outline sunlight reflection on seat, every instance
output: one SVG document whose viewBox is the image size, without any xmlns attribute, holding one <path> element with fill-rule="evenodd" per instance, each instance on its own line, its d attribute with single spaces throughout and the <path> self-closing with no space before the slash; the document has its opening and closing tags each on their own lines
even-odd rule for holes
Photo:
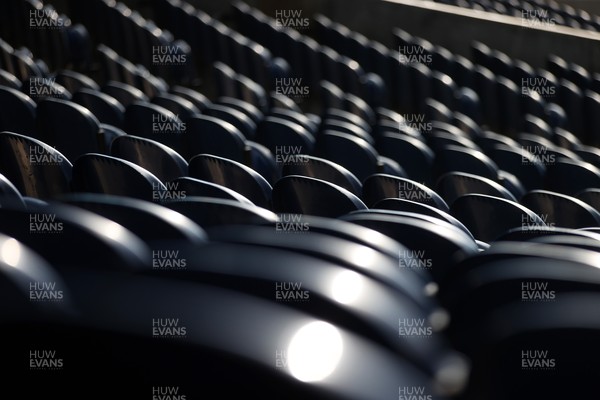
<svg viewBox="0 0 600 400">
<path fill-rule="evenodd" d="M 334 372 L 341 358 L 343 351 L 343 342 L 341 334 L 336 327 L 328 323 L 321 321 L 315 321 L 302 326 L 295 334 L 290 342 L 287 352 L 290 372 L 297 379 L 304 382 L 309 382 L 320 381 L 326 378 Z"/>
</svg>

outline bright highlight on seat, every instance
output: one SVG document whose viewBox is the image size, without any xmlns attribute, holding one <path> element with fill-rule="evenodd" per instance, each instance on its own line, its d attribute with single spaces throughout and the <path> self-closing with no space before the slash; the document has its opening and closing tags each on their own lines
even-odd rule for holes
<svg viewBox="0 0 600 400">
<path fill-rule="evenodd" d="M 307 324 L 298 330 L 292 339 L 287 350 L 289 367 L 291 374 L 297 379 L 304 382 L 314 382 L 323 380 L 333 373 L 337 366 L 341 358 L 343 351 L 343 341 L 341 335 L 336 327 L 328 323 L 321 321 L 316 321 Z"/>
</svg>

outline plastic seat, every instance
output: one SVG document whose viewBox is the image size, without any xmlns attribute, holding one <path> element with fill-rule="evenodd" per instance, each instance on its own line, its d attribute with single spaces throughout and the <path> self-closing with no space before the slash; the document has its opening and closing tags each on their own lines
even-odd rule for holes
<svg viewBox="0 0 600 400">
<path fill-rule="evenodd" d="M 551 191 L 569 195 L 574 195 L 588 188 L 600 188 L 600 169 L 588 163 L 561 157 L 558 157 L 555 163 L 550 164 L 546 167 L 545 182 L 545 189 Z"/>
<path fill-rule="evenodd" d="M 216 117 L 204 115 L 199 115 L 187 121 L 185 131 L 182 139 L 184 144 L 182 148 L 184 156 L 189 160 L 194 156 L 200 154 L 210 154 L 226 158 L 240 162 L 244 161 L 245 138 L 243 134 L 233 125 Z"/>
<path fill-rule="evenodd" d="M 56 150 L 45 143 L 29 137 L 9 132 L 1 132 L 0 137 L 0 172 L 13 183 L 22 195 L 38 198 L 49 198 L 62 193 L 69 193 L 72 173 L 72 165 L 66 157 Z"/>
<path fill-rule="evenodd" d="M 207 115 L 220 119 L 233 125 L 247 138 L 251 139 L 255 137 L 257 127 L 253 120 L 248 116 L 242 112 L 232 107 L 216 104 L 212 104 L 203 111 Z"/>
<path fill-rule="evenodd" d="M 110 81 L 106 85 L 102 87 L 102 92 L 107 94 L 114 98 L 126 108 L 135 102 L 148 102 L 149 98 L 142 91 L 135 87 L 122 82 Z"/>
<path fill-rule="evenodd" d="M 472 376 L 478 381 L 488 382 L 495 377 L 501 376 L 515 384 L 500 389 L 490 384 L 485 384 L 472 390 L 474 398 L 509 398 L 517 396 L 534 397 L 539 395 L 545 397 L 559 396 L 571 393 L 578 397 L 586 397 L 595 391 L 595 384 L 589 375 L 587 367 L 597 357 L 593 344 L 593 339 L 597 329 L 594 302 L 598 298 L 597 293 L 587 292 L 560 294 L 560 301 L 543 303 L 534 302 L 516 307 L 514 302 L 490 311 L 486 317 L 486 322 L 474 330 L 464 329 L 474 334 L 461 337 L 461 342 L 471 343 L 468 353 L 473 355 L 473 369 L 478 372 Z M 513 321 L 502 334 L 493 333 L 492 327 L 507 320 Z M 511 360 L 520 360 L 522 367 L 515 369 L 509 366 Z M 543 372 L 533 383 L 529 373 L 534 371 Z M 568 372 L 564 374 L 557 372 L 559 359 Z M 556 377 L 567 379 L 574 389 L 567 389 L 563 380 Z M 535 370 L 534 364 L 548 366 L 546 370 Z M 508 292 L 510 284 L 497 289 L 504 293 Z M 537 283 L 543 285 L 543 281 L 532 281 L 532 287 Z M 540 350 L 540 343 L 544 343 L 544 349 Z M 540 305 L 546 311 L 540 313 Z M 483 359 L 480 354 L 487 354 Z M 479 297 L 472 300 L 478 302 Z"/>
<path fill-rule="evenodd" d="M 477 65 L 474 70 L 473 74 L 474 78 L 474 89 L 477 93 L 482 103 L 483 115 L 483 119 L 492 131 L 500 131 L 501 129 L 499 110 L 499 103 L 498 90 L 495 79 L 495 75 L 488 69 L 481 65 Z"/>
<path fill-rule="evenodd" d="M 56 82 L 66 88 L 70 93 L 74 93 L 84 88 L 98 91 L 101 89 L 98 85 L 94 80 L 83 74 L 70 70 L 60 70 L 55 76 Z"/>
<path fill-rule="evenodd" d="M 565 111 L 568 117 L 567 125 L 564 127 L 576 135 L 583 137 L 586 135 L 585 129 L 584 108 L 584 100 L 582 90 L 573 83 L 565 79 L 564 79 L 559 82 L 557 97 L 557 102 Z"/>
<path fill-rule="evenodd" d="M 522 144 L 522 148 L 529 152 L 542 163 L 547 165 L 555 163 L 558 158 L 563 157 L 578 160 L 578 156 L 572 151 L 565 148 L 562 148 L 554 144 L 550 139 L 535 135 L 522 133 L 522 134 L 518 135 L 517 140 Z"/>
<path fill-rule="evenodd" d="M 513 195 L 506 189 L 492 180 L 471 174 L 456 172 L 451 172 L 440 177 L 436 185 L 436 191 L 450 206 L 458 197 L 468 194 L 482 194 L 502 198 L 513 201 L 517 201 Z"/>
<path fill-rule="evenodd" d="M 587 189 L 577 194 L 576 198 L 582 201 L 591 206 L 596 210 L 600 212 L 600 189 L 592 188 L 591 189 Z"/>
<path fill-rule="evenodd" d="M 184 98 L 192 102 L 196 107 L 201 112 L 211 104 L 210 100 L 205 96 L 201 93 L 191 89 L 184 87 L 175 85 L 170 87 L 170 93 Z"/>
<path fill-rule="evenodd" d="M 90 153 L 81 156 L 74 162 L 73 169 L 72 188 L 74 192 L 102 193 L 106 194 L 136 198 L 149 201 L 153 201 L 157 193 L 168 190 L 158 178 L 145 169 L 131 162 L 114 157 L 98 154 Z"/>
<path fill-rule="evenodd" d="M 457 90 L 454 94 L 454 103 L 456 103 L 456 111 L 472 119 L 475 124 L 482 124 L 483 120 L 483 107 L 479 95 L 472 89 L 468 87 L 464 87 Z"/>
<path fill-rule="evenodd" d="M 292 162 L 284 164 L 282 168 L 282 176 L 297 175 L 309 177 L 323 180 L 341 187 L 359 197 L 362 193 L 362 184 L 353 174 L 343 167 L 325 159 L 306 155 L 302 155 L 300 162 Z"/>
<path fill-rule="evenodd" d="M 48 261 L 56 268 L 74 267 L 92 269 L 131 271 L 143 269 L 150 262 L 151 254 L 146 244 L 131 232 L 118 224 L 96 214 L 71 206 L 54 204 L 46 207 L 31 207 L 27 210 L 19 210 L 11 208 L 0 208 L 1 222 L 0 231 L 22 242 Z M 69 251 L 65 251 L 65 243 L 70 243 Z M 81 264 L 85 258 L 85 265 Z"/>
<path fill-rule="evenodd" d="M 368 121 L 361 117 L 357 114 L 346 110 L 334 108 L 326 108 L 323 116 L 323 120 L 329 119 L 330 120 L 335 120 L 343 122 L 350 123 L 357 126 L 367 133 L 370 133 L 371 129 L 371 126 Z"/>
<path fill-rule="evenodd" d="M 556 227 L 576 228 L 595 227 L 600 225 L 600 213 L 590 206 L 582 201 L 567 195 L 541 190 L 536 190 L 528 193 L 521 199 L 521 204 L 529 208 L 545 219 L 546 223 Z"/>
<path fill-rule="evenodd" d="M 597 147 L 582 145 L 577 149 L 573 151 L 584 161 L 591 164 L 600 169 L 600 151 Z"/>
<path fill-rule="evenodd" d="M 491 131 L 484 131 L 474 140 L 487 155 L 496 145 L 503 145 L 518 149 L 522 147 L 518 142 L 513 139 L 501 134 L 496 133 Z"/>
<path fill-rule="evenodd" d="M 474 240 L 466 233 L 457 227 L 439 220 L 435 223 L 429 221 L 403 216 L 377 213 L 362 212 L 354 214 L 348 214 L 341 219 L 376 230 L 391 237 L 407 247 L 410 251 L 402 256 L 408 258 L 399 267 L 428 271 L 436 279 L 444 274 L 445 270 L 461 260 L 477 253 L 478 249 Z"/>
<path fill-rule="evenodd" d="M 362 139 L 368 142 L 369 144 L 374 145 L 374 140 L 372 136 L 365 130 L 360 127 L 349 122 L 344 121 L 337 119 L 331 119 L 326 116 L 322 122 L 321 127 L 321 131 L 329 131 L 343 133 L 353 135 Z"/>
<path fill-rule="evenodd" d="M 86 108 L 102 123 L 108 124 L 122 129 L 125 109 L 116 99 L 107 94 L 94 89 L 82 88 L 73 95 L 72 101 Z"/>
<path fill-rule="evenodd" d="M 25 208 L 25 202 L 19 191 L 11 181 L 4 176 L 5 175 L 0 174 L 0 205 L 3 201 L 7 201 L 11 204 L 23 205 Z"/>
<path fill-rule="evenodd" d="M 259 142 L 267 147 L 276 157 L 279 155 L 285 156 L 286 152 L 283 150 L 291 150 L 292 154 L 313 154 L 315 140 L 313 136 L 305 129 L 301 125 L 281 118 L 268 116 L 257 126 L 256 138 Z"/>
<path fill-rule="evenodd" d="M 25 94 L 16 89 L 0 86 L 0 130 L 5 131 L 19 132 L 31 136 L 35 134 L 36 103 Z"/>
<path fill-rule="evenodd" d="M 2 248 L 9 249 L 19 254 L 18 258 L 11 257 L 16 253 L 2 253 L 0 260 L 0 285 L 3 295 L 3 300 L 0 306 L 0 313 L 6 326 L 19 320 L 30 320 L 42 319 L 50 314 L 54 319 L 64 317 L 72 304 L 67 299 L 70 293 L 68 288 L 64 281 L 53 267 L 32 249 L 15 239 L 2 234 L 0 240 Z M 59 293 L 63 296 L 63 301 L 35 301 L 36 299 L 45 297 L 49 299 L 54 293 L 57 298 Z M 33 289 L 39 287 L 44 287 L 43 282 L 53 282 L 54 291 Z"/>
<path fill-rule="evenodd" d="M 556 143 L 554 136 L 553 129 L 543 120 L 544 116 L 540 117 L 528 114 L 524 118 L 523 127 L 523 131 L 532 134 L 537 135 L 544 138 L 552 140 Z"/>
<path fill-rule="evenodd" d="M 288 109 L 277 107 L 272 107 L 270 111 L 269 116 L 275 117 L 287 120 L 291 122 L 299 124 L 311 134 L 314 136 L 317 135 L 318 125 L 307 116 L 301 112 L 296 111 Z"/>
<path fill-rule="evenodd" d="M 145 102 L 135 102 L 126 107 L 124 123 L 124 129 L 128 134 L 154 140 L 163 144 L 179 152 L 181 149 L 181 137 L 186 130 L 186 124 L 181 121 L 174 113 L 160 106 Z"/>
<path fill-rule="evenodd" d="M 64 100 L 69 100 L 72 98 L 72 94 L 64 87 L 56 82 L 54 78 L 30 77 L 22 82 L 21 91 L 27 95 L 37 103 L 48 98 L 52 98 Z"/>
<path fill-rule="evenodd" d="M 377 148 L 382 156 L 385 156 L 395 161 L 402 166 L 408 177 L 416 181 L 428 183 L 431 181 L 432 177 L 435 154 L 419 137 L 391 131 L 383 131 L 380 135 L 377 144 Z"/>
<path fill-rule="evenodd" d="M 198 179 L 187 177 L 181 177 L 164 183 L 170 193 L 174 193 L 170 197 L 174 199 L 180 197 L 185 197 L 189 196 L 198 197 L 210 197 L 237 201 L 241 203 L 253 205 L 251 201 L 237 192 L 224 186 L 210 182 Z"/>
<path fill-rule="evenodd" d="M 251 118 L 254 123 L 257 124 L 264 119 L 264 114 L 257 107 L 252 104 L 242 100 L 236 98 L 228 97 L 220 97 L 214 102 L 218 105 L 221 105 L 235 109 L 242 112 L 247 116 Z"/>
<path fill-rule="evenodd" d="M 18 90 L 21 88 L 21 82 L 11 73 L 3 69 L 0 69 L 0 85 L 3 86 Z"/>
<path fill-rule="evenodd" d="M 128 229 L 151 246 L 165 240 L 180 240 L 188 243 L 197 244 L 205 242 L 208 238 L 205 232 L 191 220 L 171 210 L 152 203 L 130 198 L 86 193 L 81 193 L 61 196 L 60 201 L 89 211 L 109 219 Z"/>
<path fill-rule="evenodd" d="M 438 176 L 448 172 L 465 172 L 491 179 L 496 181 L 498 177 L 498 168 L 492 160 L 482 152 L 475 150 L 453 145 L 448 145 L 436 152 L 436 158 L 434 166 Z"/>
<path fill-rule="evenodd" d="M 241 227 L 217 227 L 210 229 L 209 234 L 213 241 L 232 243 L 247 244 L 258 247 L 282 249 L 328 261 L 334 261 L 338 264 L 356 272 L 373 278 L 387 286 L 393 287 L 416 303 L 426 311 L 432 311 L 436 304 L 419 289 L 422 284 L 420 277 L 409 270 L 402 270 L 398 268 L 397 257 L 391 258 L 368 247 L 340 238 L 322 233 L 313 232 L 309 235 L 304 235 L 302 241 L 297 240 L 297 235 L 291 230 L 285 231 L 285 227 L 292 227 L 281 219 L 276 225 L 276 230 L 271 227 L 245 225 Z M 350 256 L 354 251 L 372 255 L 372 258 L 364 263 Z M 310 222 L 298 224 L 310 230 Z"/>
<path fill-rule="evenodd" d="M 332 161 L 346 168 L 356 176 L 361 181 L 370 175 L 377 172 L 378 160 L 378 155 L 376 151 L 368 142 L 353 135 L 328 131 L 324 131 L 319 137 L 315 151 L 315 155 Z"/>
<path fill-rule="evenodd" d="M 538 216 L 531 210 L 513 201 L 497 197 L 480 194 L 467 194 L 456 199 L 452 204 L 450 208 L 450 214 L 462 222 L 472 233 L 476 239 L 486 242 L 490 242 L 496 240 L 499 236 L 513 228 L 523 227 L 532 228 L 542 228 L 546 225 L 546 221 Z"/>
<path fill-rule="evenodd" d="M 600 141 L 593 136 L 595 135 L 589 133 L 597 131 L 600 127 L 600 91 L 593 92 L 588 90 L 584 94 L 583 103 L 584 101 L 584 115 L 586 130 L 586 135 L 579 137 L 597 147 L 600 143 Z"/>
<path fill-rule="evenodd" d="M 272 185 L 281 175 L 279 166 L 270 150 L 261 144 L 251 141 L 246 141 L 246 153 L 249 160 L 248 165 L 262 176 Z"/>
<path fill-rule="evenodd" d="M 72 160 L 85 153 L 94 152 L 106 152 L 99 139 L 100 133 L 99 121 L 89 110 L 73 102 L 51 98 L 47 98 L 38 104 L 36 122 L 40 140 L 54 147 L 62 153 L 68 158 Z"/>
<path fill-rule="evenodd" d="M 158 94 L 152 98 L 151 103 L 158 105 L 172 112 L 183 122 L 187 122 L 187 120 L 201 113 L 200 110 L 190 101 L 184 98 L 173 94 L 165 93 L 163 94 Z"/>
<path fill-rule="evenodd" d="M 500 126 L 502 131 L 509 136 L 513 136 L 517 134 L 520 128 L 520 114 L 521 116 L 520 101 L 521 97 L 519 87 L 513 82 L 503 76 L 497 76 L 496 80 L 496 84 L 498 99 L 498 105 L 503 111 L 500 120 Z"/>
<path fill-rule="evenodd" d="M 214 226 L 227 225 L 243 225 L 248 224 L 252 225 L 271 224 L 277 222 L 277 215 L 266 209 L 234 200 L 206 197 L 198 197 L 190 196 L 183 199 L 163 203 L 164 206 L 180 213 L 186 216 L 203 228 L 209 228 Z"/>
<path fill-rule="evenodd" d="M 304 214 L 319 216 L 324 217 L 335 218 L 352 211 L 367 208 L 359 198 L 350 192 L 343 188 L 323 180 L 296 175 L 290 175 L 282 178 L 276 182 L 273 188 L 273 207 L 276 212 L 281 213 Z"/>
<path fill-rule="evenodd" d="M 458 128 L 451 133 L 445 131 L 439 130 L 434 126 L 431 132 L 426 133 L 426 141 L 430 148 L 436 153 L 441 150 L 446 146 L 456 146 L 480 151 L 479 147 L 472 141 L 469 138 L 462 134 Z"/>
<path fill-rule="evenodd" d="M 216 156 L 201 154 L 192 158 L 189 162 L 189 173 L 190 177 L 199 179 L 218 184 L 232 189 L 241 194 L 258 206 L 269 209 L 271 202 L 271 193 L 272 189 L 269 183 L 261 176 L 250 168 L 235 161 Z"/>
<path fill-rule="evenodd" d="M 456 85 L 452 78 L 444 73 L 443 73 L 438 70 L 434 70 L 431 76 L 431 84 L 432 90 L 431 97 L 450 107 L 454 106 L 455 99 L 454 94 L 457 89 Z"/>
<path fill-rule="evenodd" d="M 166 146 L 152 140 L 129 135 L 116 137 L 112 142 L 110 152 L 111 156 L 126 160 L 146 169 L 163 182 L 188 175 L 188 166 L 186 161 L 177 152 Z"/>
<path fill-rule="evenodd" d="M 398 198 L 426 204 L 447 212 L 449 208 L 442 198 L 431 189 L 424 185 L 408 179 L 382 174 L 374 174 L 363 181 L 363 199 L 366 205 L 370 207 L 382 200 L 390 198 Z"/>
<path fill-rule="evenodd" d="M 408 216 L 408 213 L 422 218 L 427 217 L 433 217 L 451 224 L 462 230 L 474 239 L 473 236 L 467 228 L 457 219 L 448 213 L 439 209 L 426 204 L 408 200 L 396 198 L 387 198 L 375 203 L 371 208 L 371 210 L 386 210 L 400 212 L 404 215 Z"/>
</svg>

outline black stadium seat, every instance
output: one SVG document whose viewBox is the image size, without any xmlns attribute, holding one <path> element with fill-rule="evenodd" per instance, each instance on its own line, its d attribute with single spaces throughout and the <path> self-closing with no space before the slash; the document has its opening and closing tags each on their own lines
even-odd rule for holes
<svg viewBox="0 0 600 400">
<path fill-rule="evenodd" d="M 191 159 L 189 165 L 189 173 L 190 177 L 208 181 L 227 187 L 234 190 L 247 198 L 259 207 L 270 208 L 272 188 L 266 180 L 252 169 L 232 160 L 210 155 L 200 154 Z"/>
<path fill-rule="evenodd" d="M 582 201 L 570 196 L 558 193 L 542 190 L 536 190 L 528 193 L 521 199 L 521 203 L 544 218 L 548 222 L 558 227 L 577 228 L 596 227 L 600 225 L 600 213 L 590 206 Z"/>
<path fill-rule="evenodd" d="M 273 188 L 273 208 L 277 213 L 304 214 L 333 218 L 338 217 L 349 212 L 367 208 L 364 204 L 358 197 L 347 190 L 341 187 L 323 180 L 297 175 L 288 175 L 277 181 Z"/>
<path fill-rule="evenodd" d="M 502 198 L 481 194 L 467 194 L 456 199 L 451 206 L 450 213 L 464 224 L 473 234 L 476 238 L 485 242 L 489 242 L 494 240 L 504 233 L 513 228 L 525 227 L 526 228 L 542 228 L 546 225 L 546 221 L 527 208 L 515 202 Z"/>
<path fill-rule="evenodd" d="M 108 153 L 99 139 L 100 133 L 99 120 L 87 109 L 75 103 L 61 99 L 47 98 L 38 103 L 36 122 L 40 140 L 54 147 L 72 161 L 83 154 L 93 152 Z"/>
<path fill-rule="evenodd" d="M 0 3 L 0 340 L 7 398 L 145 398 L 176 400 L 218 397 L 305 400 L 449 400 L 594 399 L 598 397 L 600 250 L 600 127 L 599 7 L 593 2 L 559 0 L 307 1 L 93 0 L 5 0 Z"/>
<path fill-rule="evenodd" d="M 130 135 L 116 137 L 111 143 L 110 154 L 115 157 L 132 162 L 137 165 L 146 169 L 164 182 L 180 177 L 188 175 L 188 166 L 186 161 L 176 152 L 170 148 L 162 144 L 149 139 L 138 137 Z"/>
<path fill-rule="evenodd" d="M 168 190 L 163 183 L 154 175 L 145 169 L 131 162 L 114 157 L 92 153 L 80 156 L 75 162 L 73 168 L 72 188 L 74 192 L 101 193 L 131 197 L 155 202 L 160 192 Z"/>
<path fill-rule="evenodd" d="M 36 139 L 10 132 L 1 132 L 0 137 L 0 171 L 18 190 L 23 195 L 38 198 L 49 198 L 53 196 L 69 192 L 71 188 L 72 165 L 66 157 L 50 146 Z"/>
</svg>

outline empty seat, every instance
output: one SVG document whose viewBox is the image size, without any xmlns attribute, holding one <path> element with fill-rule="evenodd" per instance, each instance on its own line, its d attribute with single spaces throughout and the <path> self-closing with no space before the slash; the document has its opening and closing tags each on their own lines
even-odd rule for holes
<svg viewBox="0 0 600 400">
<path fill-rule="evenodd" d="M 129 135 L 116 137 L 112 142 L 110 150 L 111 155 L 131 162 L 144 168 L 153 174 L 163 182 L 188 175 L 188 166 L 186 161 L 176 152 L 170 148 L 162 144 L 152 140 Z"/>
<path fill-rule="evenodd" d="M 18 132 L 27 135 L 35 135 L 36 103 L 29 97 L 18 90 L 0 85 L 0 130 L 5 131 Z"/>
<path fill-rule="evenodd" d="M 296 175 L 290 175 L 282 178 L 276 182 L 273 188 L 273 207 L 276 212 L 280 213 L 303 214 L 334 218 L 350 212 L 361 209 L 366 209 L 366 207 L 358 197 L 341 187 L 323 180 Z"/>
<path fill-rule="evenodd" d="M 124 123 L 124 130 L 129 134 L 155 140 L 177 151 L 181 151 L 181 137 L 186 130 L 186 124 L 181 121 L 174 113 L 160 106 L 145 102 L 135 102 L 126 107 Z"/>
<path fill-rule="evenodd" d="M 537 215 L 531 210 L 513 201 L 497 197 L 480 194 L 467 194 L 456 199 L 452 204 L 450 208 L 450 213 L 464 224 L 475 237 L 477 239 L 485 242 L 489 242 L 493 241 L 503 234 L 511 229 L 520 227 L 533 228 L 542 228 L 546 225 L 544 220 Z"/>
<path fill-rule="evenodd" d="M 191 196 L 176 201 L 166 202 L 163 205 L 186 216 L 202 227 L 205 228 L 222 225 L 240 225 L 249 224 L 253 225 L 272 224 L 277 221 L 277 215 L 266 209 L 249 204 L 237 201 L 218 198 L 202 197 L 195 197 Z"/>
<path fill-rule="evenodd" d="M 312 154 L 315 141 L 311 133 L 301 126 L 301 125 L 281 118 L 269 116 L 259 123 L 257 127 L 256 138 L 259 142 L 267 147 L 275 156 L 287 154 L 282 150 L 291 150 L 291 154 Z"/>
<path fill-rule="evenodd" d="M 235 161 L 216 156 L 201 154 L 192 158 L 189 162 L 189 173 L 190 177 L 208 181 L 230 188 L 241 194 L 258 206 L 269 209 L 271 204 L 271 193 L 272 189 L 269 183 L 265 179 L 252 169 Z"/>
<path fill-rule="evenodd" d="M 480 176 L 494 180 L 498 179 L 498 167 L 490 158 L 483 153 L 479 151 L 458 146 L 448 145 L 436 152 L 435 168 L 438 176 L 448 172 L 464 172 Z"/>
<path fill-rule="evenodd" d="M 52 98 L 48 98 L 39 102 L 37 110 L 36 124 L 40 140 L 54 147 L 72 161 L 80 155 L 91 152 L 107 152 L 100 139 L 100 121 L 87 109 L 78 104 L 69 101 Z"/>
<path fill-rule="evenodd" d="M 94 80 L 87 76 L 78 72 L 70 70 L 61 70 L 56 74 L 55 79 L 56 82 L 66 88 L 70 93 L 74 93 L 84 88 L 98 91 L 101 89 L 98 85 Z"/>
<path fill-rule="evenodd" d="M 418 139 L 406 135 L 398 134 L 391 132 L 384 132 L 378 142 L 378 149 L 381 155 L 388 157 L 399 163 L 406 172 L 409 178 L 415 181 L 428 183 L 431 182 L 433 165 L 435 156 L 433 152 L 425 143 Z"/>
<path fill-rule="evenodd" d="M 105 217 L 125 227 L 150 245 L 163 240 L 180 240 L 195 244 L 203 243 L 207 238 L 206 233 L 190 219 L 167 208 L 141 200 L 116 196 L 102 195 L 87 193 L 80 193 L 61 196 L 60 201 L 92 212 Z"/>
<path fill-rule="evenodd" d="M 256 134 L 256 124 L 249 116 L 233 107 L 217 104 L 210 105 L 204 110 L 204 114 L 220 119 L 233 125 L 247 138 L 250 139 L 254 138 Z"/>
<path fill-rule="evenodd" d="M 190 101 L 195 105 L 198 110 L 202 111 L 211 104 L 210 100 L 205 96 L 201 93 L 185 87 L 179 86 L 173 86 L 170 88 L 170 92 L 176 95 L 184 98 Z"/>
<path fill-rule="evenodd" d="M 65 100 L 69 100 L 72 98 L 72 94 L 64 87 L 56 82 L 54 78 L 31 77 L 23 81 L 21 88 L 21 91 L 27 95 L 37 103 L 38 102 L 45 99 L 52 98 Z"/>
<path fill-rule="evenodd" d="M 0 208 L 0 231 L 24 243 L 58 268 L 68 267 L 85 268 L 93 268 L 105 270 L 127 270 L 131 271 L 143 269 L 150 262 L 151 254 L 145 243 L 124 227 L 110 220 L 90 212 L 71 206 L 54 204 L 46 207 L 31 207 L 27 210 L 20 210 L 9 208 Z M 65 251 L 65 243 L 69 243 L 69 251 Z M 84 258 L 86 262 L 82 265 Z"/>
<path fill-rule="evenodd" d="M 177 95 L 165 93 L 166 94 L 159 94 L 153 97 L 151 101 L 152 103 L 160 106 L 174 113 L 182 122 L 186 122 L 190 118 L 200 114 L 200 110 L 189 100 Z"/>
<path fill-rule="evenodd" d="M 513 201 L 517 201 L 513 195 L 506 189 L 499 184 L 489 179 L 481 177 L 476 175 L 458 172 L 452 172 L 441 176 L 436 185 L 436 191 L 450 206 L 459 197 L 466 194 L 483 194 L 502 198 Z"/>
<path fill-rule="evenodd" d="M 562 157 L 557 157 L 556 162 L 547 166 L 545 178 L 545 188 L 550 191 L 561 193 L 569 195 L 574 195 L 588 188 L 600 188 L 600 169 L 591 164 L 576 160 L 569 159 Z"/>
<path fill-rule="evenodd" d="M 448 211 L 448 206 L 444 200 L 436 193 L 431 189 L 424 185 L 408 179 L 382 174 L 376 174 L 367 178 L 363 183 L 363 198 L 366 205 L 370 207 L 382 200 L 389 198 L 398 198 L 413 201 L 430 205 L 444 211 Z"/>
<path fill-rule="evenodd" d="M 0 137 L 0 172 L 15 185 L 21 194 L 28 196 L 42 199 L 69 192 L 71 183 L 72 165 L 66 157 L 50 146 L 38 140 L 10 132 L 1 132 Z"/>
<path fill-rule="evenodd" d="M 378 202 L 371 207 L 372 211 L 379 209 L 384 210 L 399 211 L 405 213 L 411 213 L 416 215 L 433 217 L 447 222 L 459 228 L 465 232 L 470 236 L 473 237 L 469 230 L 457 219 L 448 213 L 439 209 L 426 204 L 408 200 L 397 198 L 388 198 Z"/>
<path fill-rule="evenodd" d="M 315 151 L 315 155 L 332 161 L 346 168 L 362 181 L 368 176 L 377 172 L 378 164 L 378 155 L 376 151 L 368 142 L 353 135 L 328 131 L 324 131 L 319 137 Z"/>
<path fill-rule="evenodd" d="M 76 192 L 100 193 L 137 198 L 144 200 L 151 201 L 156 197 L 155 193 L 168 190 L 161 181 L 147 170 L 131 162 L 114 157 L 91 153 L 80 156 L 74 163 L 73 168 L 72 190 Z"/>
<path fill-rule="evenodd" d="M 600 225 L 600 213 L 590 206 L 582 201 L 567 195 L 552 192 L 543 190 L 536 190 L 528 193 L 521 199 L 521 204 L 535 212 L 543 218 L 547 224 L 551 224 L 558 227 L 575 228 L 595 227 Z"/>
<path fill-rule="evenodd" d="M 72 101 L 83 106 L 92 112 L 99 122 L 111 125 L 120 128 L 123 126 L 123 122 L 125 109 L 114 97 L 96 90 L 86 88 L 82 88 L 73 95 Z"/>
<path fill-rule="evenodd" d="M 187 177 L 181 177 L 164 183 L 168 190 L 171 194 L 166 196 L 171 199 L 175 199 L 188 196 L 199 197 L 210 197 L 237 201 L 241 203 L 253 205 L 253 203 L 241 194 L 224 186 L 214 183 L 198 179 Z"/>
<path fill-rule="evenodd" d="M 347 215 L 341 219 L 376 230 L 391 237 L 406 246 L 410 251 L 401 255 L 400 267 L 424 271 L 433 275 L 434 279 L 441 277 L 448 268 L 465 258 L 477 253 L 478 249 L 476 244 L 472 237 L 457 227 L 439 220 L 437 223 L 409 217 L 376 213 L 361 212 Z"/>
<path fill-rule="evenodd" d="M 519 148 L 502 144 L 498 144 L 493 146 L 487 153 L 494 162 L 503 170 L 511 173 L 518 177 L 519 179 L 528 190 L 538 189 L 543 187 L 543 178 L 546 172 L 546 166 L 544 163 L 545 154 L 536 154 L 532 153 L 524 147 Z"/>
<path fill-rule="evenodd" d="M 362 184 L 353 174 L 343 167 L 325 159 L 306 155 L 303 155 L 291 160 L 283 165 L 282 172 L 282 176 L 293 175 L 297 175 L 315 178 L 327 181 L 343 188 L 358 196 L 362 195 Z"/>
<path fill-rule="evenodd" d="M 132 86 L 125 83 L 120 82 L 110 81 L 102 89 L 102 91 L 107 94 L 114 98 L 126 108 L 135 102 L 146 102 L 150 99 L 140 90 Z"/>
<path fill-rule="evenodd" d="M 199 115 L 188 120 L 186 124 L 186 128 L 182 138 L 184 144 L 182 150 L 185 157 L 189 160 L 194 156 L 200 154 L 210 154 L 226 158 L 240 162 L 244 161 L 245 138 L 241 132 L 233 125 L 216 117 L 204 115 Z"/>
<path fill-rule="evenodd" d="M 239 111 L 250 118 L 257 125 L 264 117 L 264 113 L 254 105 L 245 101 L 236 98 L 230 97 L 219 97 L 215 102 L 215 104 L 225 106 Z"/>
</svg>

